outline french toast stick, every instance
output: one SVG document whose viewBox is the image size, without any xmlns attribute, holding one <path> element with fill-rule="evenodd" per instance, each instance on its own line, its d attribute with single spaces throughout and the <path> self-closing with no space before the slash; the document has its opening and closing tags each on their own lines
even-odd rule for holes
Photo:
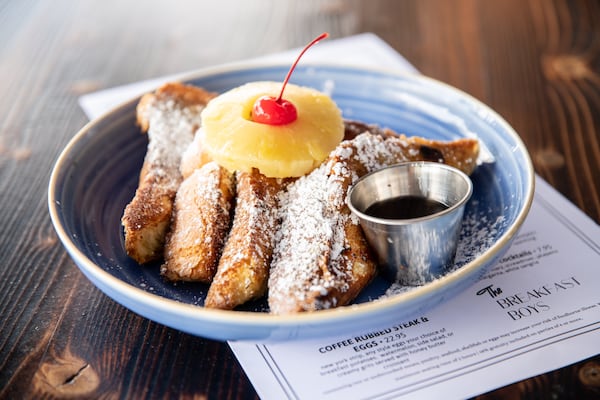
<svg viewBox="0 0 600 400">
<path fill-rule="evenodd" d="M 369 253 L 368 247 L 362 234 L 347 236 L 346 230 L 353 232 L 350 219 L 350 212 L 345 203 L 345 193 L 352 181 L 352 174 L 364 175 L 365 169 L 358 163 L 344 164 L 337 155 L 347 152 L 355 152 L 348 141 L 341 144 L 319 168 L 291 184 L 281 199 L 281 224 L 277 238 L 270 272 L 268 301 L 271 314 L 286 314 L 304 311 L 314 311 L 343 305 L 350 301 L 352 296 L 369 283 L 376 273 L 376 265 Z"/>
<path fill-rule="evenodd" d="M 166 238 L 164 253 L 164 262 L 161 267 L 161 275 L 172 281 L 198 281 L 207 283 L 211 282 L 215 274 L 225 240 L 230 227 L 231 213 L 233 207 L 235 191 L 234 174 L 213 162 L 209 162 L 193 172 L 190 176 L 183 181 L 178 190 L 175 200 L 171 226 Z"/>
<path fill-rule="evenodd" d="M 398 138 L 404 141 L 407 147 L 407 153 L 410 152 L 411 160 L 439 162 L 447 164 L 460 170 L 468 175 L 472 174 L 477 166 L 477 162 L 480 150 L 480 146 L 478 140 L 470 138 L 465 138 L 449 141 L 432 140 L 416 136 L 407 136 L 403 134 L 399 134 L 387 128 L 382 128 L 373 124 L 366 124 L 359 121 L 349 120 L 345 120 L 345 140 L 351 140 L 355 138 L 359 135 L 366 132 L 383 137 L 384 139 L 393 138 Z"/>
<path fill-rule="evenodd" d="M 170 83 L 162 86 L 153 93 L 145 94 L 138 104 L 136 111 L 138 124 L 143 132 L 147 132 L 149 141 L 143 165 L 140 174 L 138 187 L 132 201 L 126 206 L 122 219 L 125 237 L 125 248 L 128 255 L 141 264 L 162 258 L 164 241 L 171 215 L 173 199 L 181 181 L 181 175 L 179 171 L 181 155 L 193 138 L 196 131 L 200 124 L 200 114 L 205 105 L 215 95 L 200 88 L 176 83 Z"/>
<path fill-rule="evenodd" d="M 261 297 L 266 293 L 268 275 L 274 243 L 274 236 L 278 225 L 277 216 L 277 197 L 284 185 L 284 181 L 280 179 L 267 178 L 254 168 L 251 172 L 238 172 L 236 176 L 236 206 L 231 230 L 229 234 L 220 259 L 216 274 L 209 288 L 205 302 L 205 306 L 210 308 L 231 309 L 248 301 Z"/>
</svg>

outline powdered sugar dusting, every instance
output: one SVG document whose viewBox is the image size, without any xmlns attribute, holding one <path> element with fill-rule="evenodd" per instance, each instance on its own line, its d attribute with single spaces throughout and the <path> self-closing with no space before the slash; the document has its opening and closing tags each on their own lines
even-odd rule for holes
<svg viewBox="0 0 600 400">
<path fill-rule="evenodd" d="M 197 170 L 180 185 L 175 200 L 171 229 L 167 235 L 164 255 L 165 261 L 161 268 L 161 273 L 172 280 L 190 280 L 209 281 L 213 276 L 216 269 L 217 261 L 229 227 L 229 218 L 233 192 L 233 176 L 214 162 L 210 162 Z"/>
<path fill-rule="evenodd" d="M 493 220 L 490 220 L 486 213 L 481 212 L 467 213 L 462 221 L 461 233 L 456 252 L 454 269 L 458 268 L 472 261 L 483 254 L 487 250 L 498 240 L 498 236 L 503 230 L 506 220 L 502 215 L 497 217 Z"/>
<path fill-rule="evenodd" d="M 276 237 L 276 245 L 271 266 L 269 285 L 269 304 L 273 313 L 283 313 L 303 310 L 329 308 L 337 305 L 334 293 L 347 291 L 352 272 L 343 267 L 348 264 L 343 259 L 343 251 L 348 245 L 344 226 L 359 223 L 352 215 L 345 204 L 349 189 L 362 175 L 391 164 L 410 159 L 410 145 L 401 138 L 385 138 L 366 132 L 352 140 L 344 142 L 331 153 L 328 160 L 310 174 L 299 179 L 280 195 L 280 213 L 281 225 Z"/>
<path fill-rule="evenodd" d="M 259 178 L 257 171 L 250 175 L 250 173 L 238 172 L 238 194 L 233 227 L 228 240 L 234 237 L 236 241 L 235 246 L 226 246 L 223 257 L 228 258 L 228 262 L 219 264 L 224 270 L 246 259 L 260 260 L 263 267 L 267 269 L 267 264 L 270 260 L 271 253 L 265 255 L 265 251 L 269 251 L 272 247 L 277 226 L 277 201 L 275 192 L 279 187 L 266 182 L 267 178 L 261 177 L 265 182 L 256 182 Z M 240 182 L 244 182 L 241 187 L 244 193 L 240 193 Z M 239 235 L 233 230 L 240 229 Z"/>
<path fill-rule="evenodd" d="M 462 222 L 460 236 L 455 257 L 454 264 L 447 272 L 448 273 L 457 269 L 473 261 L 484 254 L 498 239 L 498 237 L 504 230 L 506 223 L 505 217 L 501 215 L 491 220 L 487 211 L 474 211 L 465 214 Z M 407 286 L 393 282 L 381 298 L 388 297 L 411 291 L 419 286 Z M 478 204 L 474 204 L 475 208 Z"/>
<path fill-rule="evenodd" d="M 167 190 L 176 191 L 181 181 L 179 169 L 182 155 L 193 139 L 195 131 L 200 124 L 200 115 L 203 105 L 188 105 L 184 107 L 173 99 L 154 101 L 142 112 L 149 122 L 148 136 L 149 140 L 148 149 L 145 161 L 146 165 L 151 166 L 147 171 L 157 177 L 157 181 L 162 183 Z"/>
<path fill-rule="evenodd" d="M 233 224 L 221 256 L 216 274 L 207 294 L 205 306 L 216 308 L 231 309 L 250 300 L 263 296 L 267 289 L 267 282 L 274 242 L 275 233 L 278 225 L 277 202 L 277 194 L 282 190 L 283 181 L 273 178 L 267 178 L 255 169 L 250 172 L 237 172 L 237 193 Z"/>
<path fill-rule="evenodd" d="M 301 301 L 305 300 L 304 288 L 311 292 L 320 292 L 328 283 L 319 281 L 321 274 L 319 270 L 328 263 L 328 254 L 333 238 L 333 230 L 335 226 L 329 222 L 327 216 L 327 173 L 324 165 L 310 174 L 301 178 L 289 187 L 287 192 L 283 192 L 280 196 L 280 212 L 281 224 L 276 236 L 276 244 L 271 265 L 269 284 L 269 301 L 273 310 L 293 308 L 297 298 Z M 287 294 L 293 291 L 293 296 Z M 316 282 L 312 275 L 316 277 Z"/>
</svg>

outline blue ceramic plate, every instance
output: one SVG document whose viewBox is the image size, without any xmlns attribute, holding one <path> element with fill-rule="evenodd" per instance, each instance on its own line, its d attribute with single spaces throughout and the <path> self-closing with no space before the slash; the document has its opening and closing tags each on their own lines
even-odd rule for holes
<svg viewBox="0 0 600 400">
<path fill-rule="evenodd" d="M 387 71 L 332 66 L 312 65 L 297 68 L 292 78 L 293 83 L 314 87 L 331 94 L 346 118 L 379 124 L 405 134 L 445 140 L 476 135 L 494 158 L 494 163 L 483 163 L 473 175 L 474 193 L 467 207 L 457 257 L 457 266 L 444 277 L 426 285 L 408 291 L 393 287 L 381 279 L 375 280 L 350 307 L 289 316 L 274 316 L 265 311 L 265 301 L 258 301 L 235 311 L 210 310 L 202 307 L 208 286 L 200 284 L 174 284 L 164 281 L 159 274 L 159 265 L 139 266 L 125 254 L 120 220 L 124 207 L 133 197 L 146 148 L 146 136 L 141 134 L 135 124 L 135 100 L 124 104 L 85 126 L 71 141 L 58 159 L 49 184 L 49 210 L 58 235 L 72 258 L 84 274 L 104 293 L 127 308 L 151 320 L 196 335 L 222 340 L 249 339 L 284 339 L 336 334 L 363 326 L 392 323 L 433 306 L 470 286 L 506 251 L 530 208 L 534 190 L 534 173 L 528 153 L 517 134 L 501 117 L 477 100 L 445 84 L 417 75 L 402 75 Z M 203 70 L 187 80 L 215 92 L 221 92 L 248 82 L 262 80 L 283 81 L 288 65 L 262 65 L 258 66 Z"/>
</svg>

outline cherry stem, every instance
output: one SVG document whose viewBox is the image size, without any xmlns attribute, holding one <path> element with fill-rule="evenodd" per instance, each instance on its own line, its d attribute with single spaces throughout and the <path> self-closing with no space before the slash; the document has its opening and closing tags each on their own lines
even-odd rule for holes
<svg viewBox="0 0 600 400">
<path fill-rule="evenodd" d="M 276 101 L 277 103 L 281 102 L 285 88 L 291 76 L 291 75 L 303 54 L 311 47 L 317 43 L 321 40 L 326 38 L 330 35 L 326 32 L 325 32 L 320 35 L 314 39 L 308 44 L 304 48 L 298 56 L 288 72 L 283 83 L 281 91 Z"/>
</svg>

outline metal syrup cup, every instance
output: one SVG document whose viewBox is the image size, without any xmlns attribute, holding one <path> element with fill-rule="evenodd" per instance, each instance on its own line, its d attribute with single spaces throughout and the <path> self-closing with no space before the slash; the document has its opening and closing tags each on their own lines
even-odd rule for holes
<svg viewBox="0 0 600 400">
<path fill-rule="evenodd" d="M 465 206 L 472 194 L 473 186 L 469 177 L 457 169 L 444 164 L 432 162 L 407 162 L 380 169 L 364 176 L 355 183 L 349 192 L 348 201 L 349 208 L 358 218 L 367 240 L 377 257 L 383 276 L 390 280 L 404 285 L 415 286 L 422 285 L 443 275 L 453 265 Z M 406 219 L 392 219 L 378 218 L 365 214 L 365 210 L 374 203 L 401 196 L 420 196 L 440 202 L 449 207 L 439 212 L 421 217 Z"/>
</svg>

